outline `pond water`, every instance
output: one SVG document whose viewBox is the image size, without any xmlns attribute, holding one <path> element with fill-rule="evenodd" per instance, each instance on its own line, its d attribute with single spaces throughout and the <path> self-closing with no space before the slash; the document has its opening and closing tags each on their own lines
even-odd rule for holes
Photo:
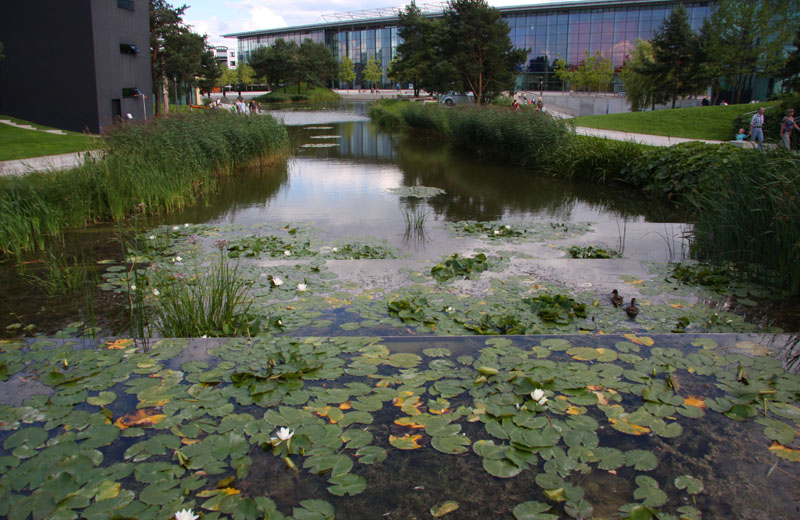
<svg viewBox="0 0 800 520">
<path fill-rule="evenodd" d="M 167 518 L 186 506 L 215 518 L 345 518 L 555 519 L 560 518 L 711 519 L 774 520 L 800 517 L 800 444 L 798 440 L 800 377 L 785 371 L 800 359 L 798 339 L 750 317 L 768 291 L 719 276 L 721 287 L 682 284 L 670 263 L 687 259 L 686 226 L 679 213 L 627 190 L 551 179 L 518 169 L 485 163 L 430 139 L 389 134 L 370 125 L 360 104 L 310 111 L 285 109 L 274 113 L 288 124 L 295 152 L 284 165 L 238 171 L 209 202 L 174 214 L 73 231 L 62 253 L 92 273 L 75 293 L 49 296 L 43 288 L 48 266 L 70 267 L 47 258 L 0 266 L 6 339 L 0 345 L 0 516 L 70 518 Z M 163 339 L 154 310 L 174 290 L 227 263 L 245 283 L 251 313 L 264 321 L 235 339 Z M 633 318 L 609 301 L 612 288 L 640 303 Z M 569 249 L 590 247 L 616 253 L 612 258 L 572 258 Z M 280 427 L 292 430 L 291 443 L 276 438 Z M 92 333 L 120 340 L 87 340 Z M 783 320 L 792 332 L 797 320 Z"/>
</svg>

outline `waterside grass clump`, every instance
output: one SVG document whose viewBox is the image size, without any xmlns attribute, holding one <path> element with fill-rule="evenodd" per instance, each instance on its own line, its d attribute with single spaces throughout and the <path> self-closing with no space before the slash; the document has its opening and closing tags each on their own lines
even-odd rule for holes
<svg viewBox="0 0 800 520">
<path fill-rule="evenodd" d="M 46 248 L 48 237 L 60 237 L 65 229 L 81 227 L 91 222 L 123 219 L 137 212 L 153 214 L 172 211 L 196 202 L 214 191 L 218 177 L 231 174 L 238 167 L 255 162 L 267 164 L 285 158 L 288 153 L 288 136 L 285 128 L 274 118 L 267 116 L 243 116 L 221 111 L 204 111 L 161 118 L 147 122 L 114 126 L 106 132 L 98 159 L 90 159 L 82 166 L 65 172 L 40 172 L 21 177 L 0 177 L 0 251 L 20 255 L 24 252 Z"/>
</svg>

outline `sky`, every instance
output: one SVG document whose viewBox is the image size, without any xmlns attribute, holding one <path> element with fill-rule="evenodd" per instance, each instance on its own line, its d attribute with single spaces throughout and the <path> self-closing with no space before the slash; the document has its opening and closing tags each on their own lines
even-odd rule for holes
<svg viewBox="0 0 800 520">
<path fill-rule="evenodd" d="M 222 34 L 322 23 L 321 15 L 390 7 L 400 7 L 407 4 L 411 0 L 340 0 L 184 0 L 168 2 L 173 6 L 188 5 L 183 21 L 193 27 L 194 32 L 208 35 L 209 43 L 213 45 L 225 45 L 236 48 L 236 38 L 222 38 Z M 560 0 L 488 0 L 489 4 L 496 7 L 515 5 L 530 5 L 544 3 L 552 3 Z M 436 3 L 423 0 L 417 0 L 417 4 Z"/>
</svg>

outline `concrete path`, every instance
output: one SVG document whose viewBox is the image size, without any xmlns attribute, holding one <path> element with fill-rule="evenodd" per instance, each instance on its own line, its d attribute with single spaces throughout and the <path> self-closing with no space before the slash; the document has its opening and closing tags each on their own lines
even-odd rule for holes
<svg viewBox="0 0 800 520">
<path fill-rule="evenodd" d="M 67 135 L 67 133 L 61 130 L 56 129 L 44 130 L 35 127 L 31 125 L 23 124 L 19 124 L 10 120 L 6 119 L 0 119 L 0 123 L 8 125 L 14 127 L 22 129 L 37 131 L 58 135 Z"/>
<path fill-rule="evenodd" d="M 644 134 L 632 133 L 584 127 L 575 127 L 576 134 L 622 141 L 633 141 L 640 144 L 655 146 L 662 146 L 667 147 L 684 142 L 699 141 L 712 144 L 721 144 L 729 141 L 710 140 L 694 139 Z"/>
<path fill-rule="evenodd" d="M 77 167 L 84 163 L 86 158 L 97 154 L 97 151 L 82 152 L 72 153 L 6 161 L 0 161 L 0 175 L 22 175 L 33 172 L 52 171 L 58 171 Z"/>
</svg>

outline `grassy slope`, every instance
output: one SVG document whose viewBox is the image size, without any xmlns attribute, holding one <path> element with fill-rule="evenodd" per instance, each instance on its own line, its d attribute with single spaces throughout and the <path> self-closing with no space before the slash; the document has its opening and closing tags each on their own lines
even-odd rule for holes
<svg viewBox="0 0 800 520">
<path fill-rule="evenodd" d="M 13 127 L 6 124 L 0 124 L 0 160 L 10 160 L 83 151 L 100 147 L 95 142 L 95 136 L 72 132 L 67 132 L 67 135 L 58 135 Z M 31 123 L 6 116 L 0 116 L 0 119 L 8 119 L 21 124 L 30 124 L 36 128 L 48 130 L 52 128 Z"/>
<path fill-rule="evenodd" d="M 294 95 L 298 95 L 308 96 L 310 102 L 318 102 L 335 101 L 339 99 L 339 95 L 326 88 L 318 87 L 313 87 L 309 90 L 306 84 L 302 84 L 298 94 L 297 85 L 287 85 L 285 93 L 283 87 L 277 89 L 269 93 L 255 98 L 261 102 L 269 102 L 273 101 L 278 102 L 288 101 Z"/>
<path fill-rule="evenodd" d="M 637 112 L 579 117 L 571 120 L 578 126 L 656 135 L 701 139 L 728 140 L 734 139 L 735 135 L 732 131 L 733 120 L 743 113 L 754 112 L 759 105 L 749 104 L 738 105 L 698 107 L 663 110 L 652 112 Z M 764 106 L 771 105 L 764 102 Z"/>
</svg>

